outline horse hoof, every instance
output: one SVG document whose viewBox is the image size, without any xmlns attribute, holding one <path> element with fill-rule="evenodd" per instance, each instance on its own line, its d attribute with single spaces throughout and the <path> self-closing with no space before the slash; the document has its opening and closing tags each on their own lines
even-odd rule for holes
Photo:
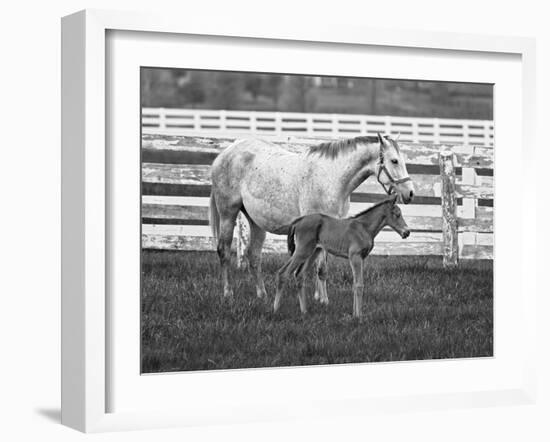
<svg viewBox="0 0 550 442">
<path fill-rule="evenodd" d="M 329 304 L 329 300 L 328 297 L 324 296 L 321 296 L 319 292 L 315 291 L 314 295 L 314 299 L 322 304 L 327 305 Z"/>
<path fill-rule="evenodd" d="M 240 270 L 245 271 L 249 269 L 250 269 L 249 262 L 247 258 L 241 258 L 237 263 L 237 268 Z"/>
<path fill-rule="evenodd" d="M 257 290 L 257 297 L 262 300 L 267 300 L 268 297 L 266 292 L 265 289 L 263 290 Z"/>
<path fill-rule="evenodd" d="M 362 323 L 363 321 L 361 316 L 357 316 L 354 314 L 345 314 L 342 319 L 343 322 L 346 323 L 358 323 L 356 322 Z"/>
<path fill-rule="evenodd" d="M 228 299 L 232 299 L 234 295 L 232 290 L 228 289 L 230 290 L 224 290 L 224 295 L 223 293 L 224 298 Z"/>
</svg>

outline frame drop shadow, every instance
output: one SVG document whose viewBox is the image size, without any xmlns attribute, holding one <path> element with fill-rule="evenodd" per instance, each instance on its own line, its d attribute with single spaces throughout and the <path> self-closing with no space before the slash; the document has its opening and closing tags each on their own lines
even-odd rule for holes
<svg viewBox="0 0 550 442">
<path fill-rule="evenodd" d="M 39 409 L 35 409 L 35 413 L 52 422 L 61 424 L 61 412 L 60 408 L 37 408 Z"/>
</svg>

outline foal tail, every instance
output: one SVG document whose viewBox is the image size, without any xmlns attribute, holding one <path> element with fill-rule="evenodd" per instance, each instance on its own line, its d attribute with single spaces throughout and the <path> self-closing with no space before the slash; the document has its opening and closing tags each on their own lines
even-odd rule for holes
<svg viewBox="0 0 550 442">
<path fill-rule="evenodd" d="M 294 220 L 289 227 L 288 233 L 287 236 L 287 245 L 288 251 L 291 256 L 294 254 L 296 248 L 295 239 L 295 232 L 297 225 L 304 219 L 304 215 Z"/>
<path fill-rule="evenodd" d="M 294 254 L 296 248 L 295 241 L 295 228 L 298 220 L 296 220 L 296 221 L 292 223 L 289 229 L 287 236 L 287 245 L 288 251 L 291 256 Z"/>
<path fill-rule="evenodd" d="M 287 245 L 288 251 L 291 256 L 293 255 L 296 249 L 296 229 L 299 224 L 304 220 L 302 231 L 302 235 L 305 228 L 315 232 L 313 240 L 318 244 L 320 232 L 322 227 L 322 219 L 316 217 L 310 218 L 312 215 L 300 217 L 294 220 L 289 227 L 287 237 Z"/>
<path fill-rule="evenodd" d="M 220 223 L 220 219 L 213 191 L 210 196 L 209 213 L 209 221 L 214 239 L 217 243 L 219 237 Z"/>
</svg>

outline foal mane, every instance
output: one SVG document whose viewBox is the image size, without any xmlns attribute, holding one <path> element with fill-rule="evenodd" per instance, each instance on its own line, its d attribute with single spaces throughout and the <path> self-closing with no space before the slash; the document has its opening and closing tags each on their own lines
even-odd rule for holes
<svg viewBox="0 0 550 442">
<path fill-rule="evenodd" d="M 391 202 L 393 198 L 387 198 L 383 200 L 364 210 L 358 213 L 351 217 L 349 218 L 353 219 L 357 218 L 381 206 Z"/>
<path fill-rule="evenodd" d="M 377 136 L 359 136 L 354 138 L 338 139 L 329 141 L 316 145 L 314 145 L 309 148 L 308 154 L 317 154 L 322 157 L 330 159 L 335 159 L 341 154 L 349 153 L 357 149 L 357 144 L 368 143 L 379 143 Z"/>
</svg>

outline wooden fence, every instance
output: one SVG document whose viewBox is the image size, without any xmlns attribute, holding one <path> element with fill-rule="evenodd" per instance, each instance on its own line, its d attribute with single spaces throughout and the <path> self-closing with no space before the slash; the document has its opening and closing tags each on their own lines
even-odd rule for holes
<svg viewBox="0 0 550 442">
<path fill-rule="evenodd" d="M 416 189 L 414 204 L 400 206 L 412 233 L 406 241 L 391 231 L 381 231 L 372 254 L 385 255 L 441 255 L 450 266 L 458 259 L 491 259 L 493 255 L 493 153 L 492 147 L 454 146 L 402 143 L 401 148 L 407 160 L 408 169 Z M 198 137 L 144 134 L 142 138 L 142 246 L 146 249 L 195 250 L 215 250 L 208 223 L 208 210 L 210 190 L 210 166 L 215 157 L 235 140 L 227 138 Z M 386 196 L 375 179 L 371 178 L 356 188 L 351 197 L 350 214 L 357 213 Z M 263 250 L 269 252 L 286 252 L 285 236 L 268 235 Z M 275 142 L 297 149 L 304 149 L 321 140 L 304 137 L 290 140 L 273 138 Z M 246 239 L 246 225 L 241 222 L 236 230 L 236 248 L 241 252 Z"/>
<path fill-rule="evenodd" d="M 430 143 L 447 143 L 467 145 L 493 146 L 493 122 L 486 120 L 469 120 L 362 115 L 336 114 L 317 114 L 270 112 L 150 108 L 143 108 L 142 113 L 142 125 L 144 133 L 160 133 L 177 135 L 204 134 L 211 135 L 215 133 L 222 136 L 235 137 L 245 134 L 264 135 L 277 135 L 346 137 L 370 134 L 374 135 L 378 132 L 389 134 L 401 134 L 400 140 L 407 142 Z"/>
</svg>

